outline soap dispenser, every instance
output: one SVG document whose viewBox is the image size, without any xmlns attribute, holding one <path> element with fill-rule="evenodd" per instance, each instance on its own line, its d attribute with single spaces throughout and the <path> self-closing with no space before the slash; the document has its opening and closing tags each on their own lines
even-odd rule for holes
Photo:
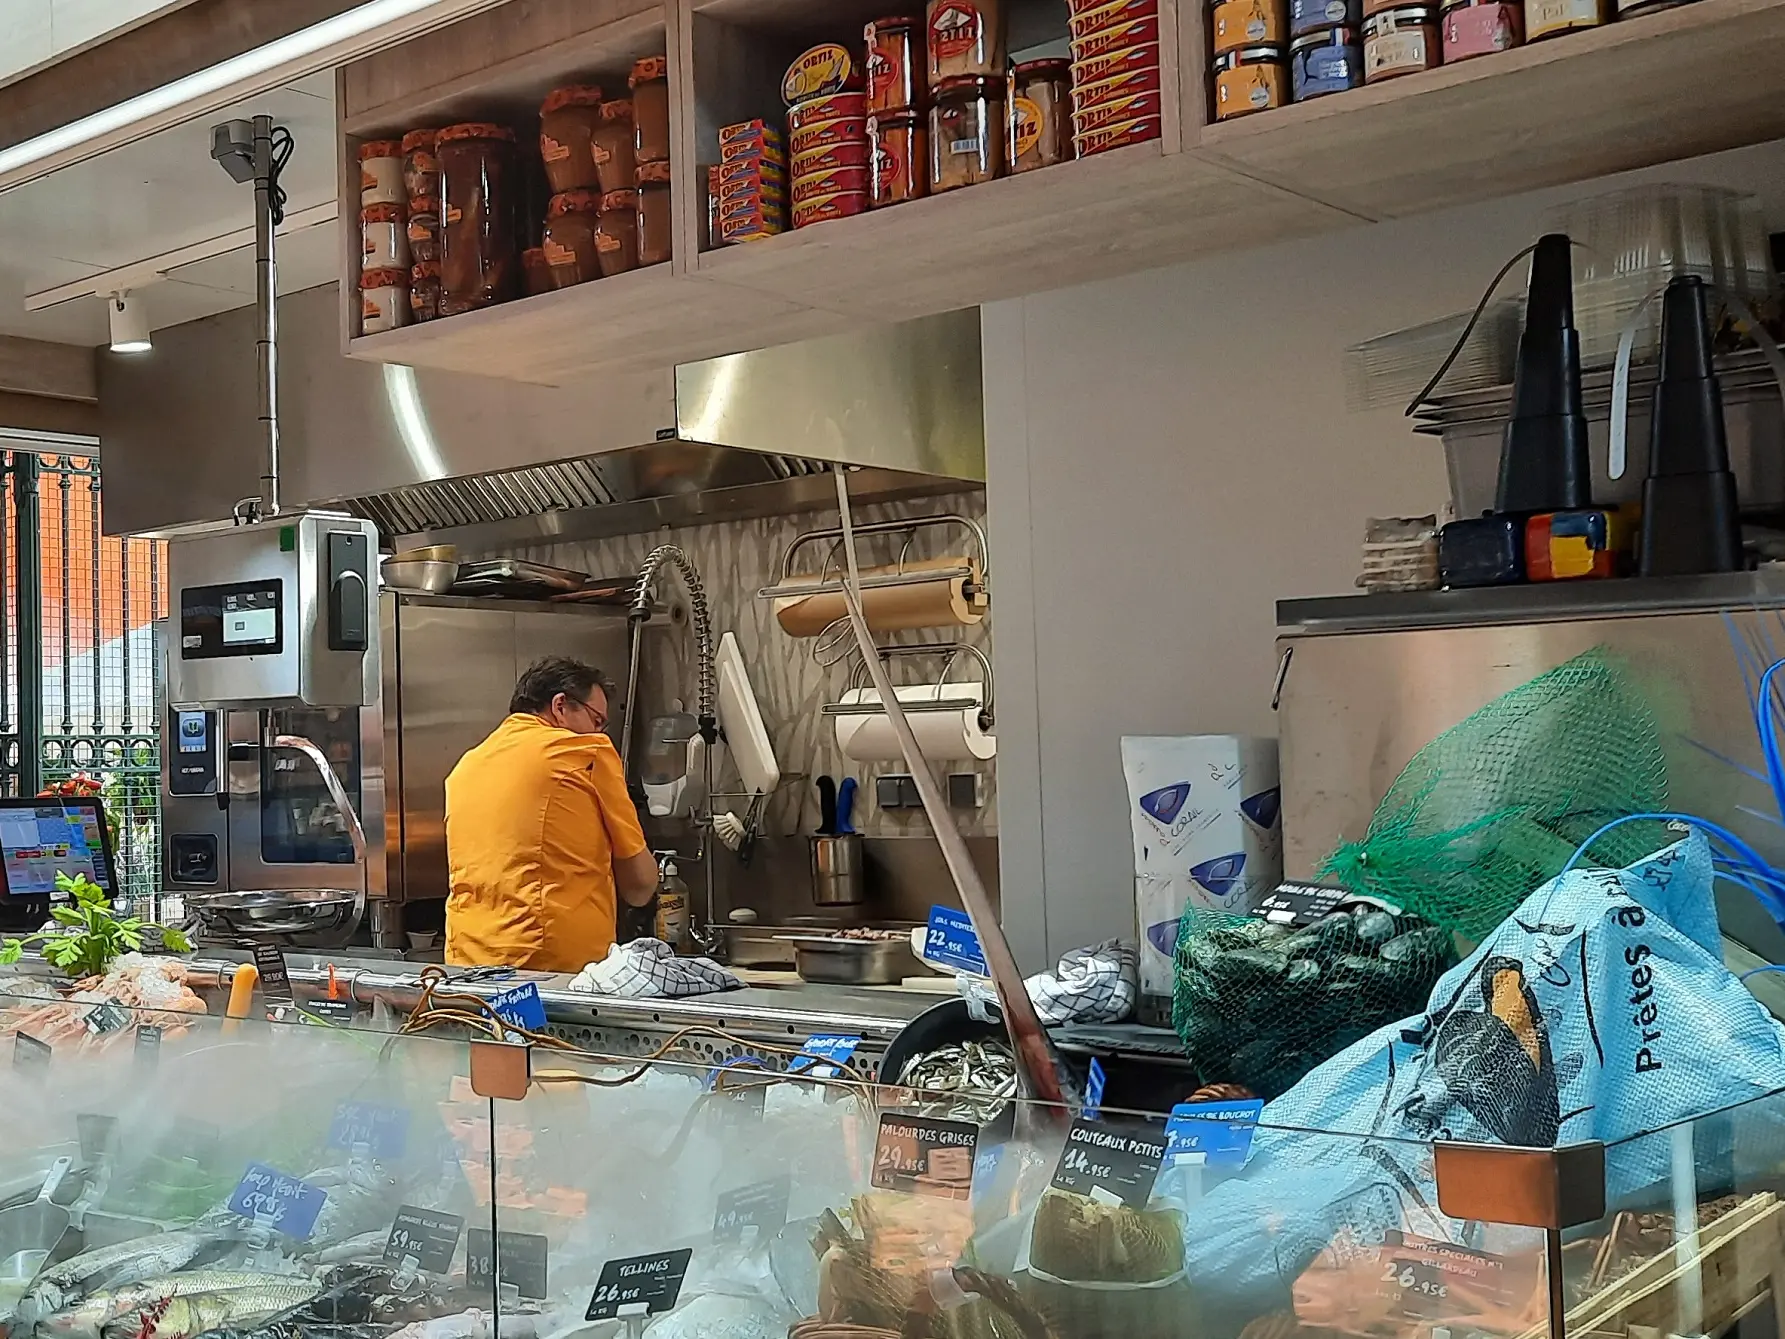
<svg viewBox="0 0 1785 1339">
<path fill-rule="evenodd" d="M 1511 418 L 1503 439 L 1495 512 L 1516 515 L 1590 508 L 1592 485 L 1586 421 L 1582 405 L 1579 335 L 1573 321 L 1570 240 L 1565 234 L 1548 234 L 1539 239 L 1533 253 L 1528 284 L 1524 329 L 1519 342 Z"/>
<path fill-rule="evenodd" d="M 1719 386 L 1713 367 L 1703 281 L 1694 275 L 1673 278 L 1664 293 L 1659 377 L 1653 396 L 1648 477 L 1644 485 L 1639 570 L 1641 576 L 1672 576 L 1734 571 L 1744 568 L 1735 479 L 1730 470 Z"/>
</svg>

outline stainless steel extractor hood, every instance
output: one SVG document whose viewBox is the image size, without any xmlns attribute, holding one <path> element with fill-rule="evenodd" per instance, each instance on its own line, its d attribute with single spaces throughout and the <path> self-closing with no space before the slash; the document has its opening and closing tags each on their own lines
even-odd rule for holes
<svg viewBox="0 0 1785 1339">
<path fill-rule="evenodd" d="M 471 548 L 606 535 L 835 506 L 829 471 L 836 463 L 860 468 L 852 489 L 864 502 L 984 483 L 984 456 L 978 312 L 973 310 L 648 374 L 591 378 L 573 387 L 551 388 L 357 361 L 339 351 L 337 290 L 327 286 L 283 297 L 279 302 L 283 497 L 287 507 L 337 505 L 376 521 L 389 536 L 450 538 Z M 251 308 L 159 331 L 150 355 L 99 355 L 101 457 L 108 532 L 151 533 L 222 518 L 259 484 Z"/>
</svg>

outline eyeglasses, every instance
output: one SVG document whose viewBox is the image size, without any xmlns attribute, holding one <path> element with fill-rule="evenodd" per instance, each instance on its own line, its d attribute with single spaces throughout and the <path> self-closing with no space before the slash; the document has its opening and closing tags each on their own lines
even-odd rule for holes
<svg viewBox="0 0 1785 1339">
<path fill-rule="evenodd" d="M 606 712 L 595 709 L 590 703 L 574 699 L 570 699 L 573 703 L 591 717 L 595 724 L 596 732 L 604 729 L 608 721 L 608 716 Z"/>
</svg>

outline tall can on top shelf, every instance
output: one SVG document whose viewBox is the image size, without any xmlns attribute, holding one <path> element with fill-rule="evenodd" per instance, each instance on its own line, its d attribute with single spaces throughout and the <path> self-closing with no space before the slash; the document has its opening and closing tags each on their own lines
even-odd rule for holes
<svg viewBox="0 0 1785 1339">
<path fill-rule="evenodd" d="M 1223 735 L 1193 736 L 1124 736 L 1121 745 L 1135 862 L 1135 895 L 1143 1018 L 1168 1021 L 1173 985 L 1172 960 L 1181 918 L 1187 910 L 1244 915 L 1282 880 L 1282 844 L 1277 741 L 1271 738 Z"/>
</svg>

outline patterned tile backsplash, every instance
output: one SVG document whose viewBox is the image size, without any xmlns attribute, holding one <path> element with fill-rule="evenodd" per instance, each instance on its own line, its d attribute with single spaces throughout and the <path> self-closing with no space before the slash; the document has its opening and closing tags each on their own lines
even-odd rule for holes
<svg viewBox="0 0 1785 1339">
<path fill-rule="evenodd" d="M 814 830 L 819 820 L 812 777 L 856 775 L 861 786 L 855 826 L 870 837 L 927 834 L 928 823 L 920 810 L 882 811 L 873 801 L 873 776 L 901 769 L 892 764 L 860 764 L 844 759 L 837 748 L 831 720 L 820 709 L 848 689 L 854 655 L 826 668 L 813 657 L 816 639 L 794 639 L 780 629 L 769 602 L 756 599 L 757 591 L 777 580 L 784 551 L 800 532 L 836 526 L 835 513 L 816 512 L 518 550 L 515 556 L 607 577 L 635 572 L 651 549 L 665 542 L 681 547 L 699 571 L 706 588 L 715 637 L 732 630 L 738 638 L 783 775 L 782 787 L 767 810 L 764 834 L 784 836 Z M 663 667 L 640 687 L 645 719 L 665 711 L 676 697 L 692 708 L 696 692 L 692 637 L 677 628 L 653 631 L 646 664 Z M 860 508 L 858 523 L 955 512 L 984 523 L 984 492 L 973 491 Z M 948 764 L 948 770 L 981 774 L 986 802 L 978 811 L 954 810 L 962 831 L 969 836 L 993 836 L 997 832 L 995 762 Z M 974 627 L 884 634 L 882 640 L 904 645 L 947 640 L 974 645 L 991 657 L 991 616 Z M 913 558 L 941 557 L 960 541 L 959 533 L 945 527 L 913 531 L 908 555 Z M 895 561 L 904 541 L 897 535 L 859 540 L 863 566 Z M 940 661 L 921 660 L 892 664 L 894 682 L 914 682 L 940 671 Z M 678 574 L 660 577 L 659 596 L 672 605 L 683 600 Z M 610 679 L 622 680 L 626 666 L 601 666 Z M 970 665 L 955 668 L 953 678 L 970 679 L 976 672 Z"/>
</svg>

